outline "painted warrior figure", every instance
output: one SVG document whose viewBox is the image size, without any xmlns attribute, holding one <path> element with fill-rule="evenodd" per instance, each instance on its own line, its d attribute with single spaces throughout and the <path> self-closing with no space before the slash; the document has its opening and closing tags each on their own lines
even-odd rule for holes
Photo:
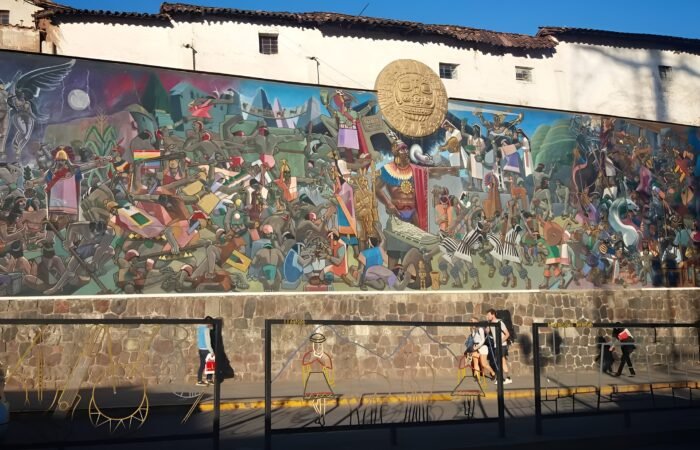
<svg viewBox="0 0 700 450">
<path fill-rule="evenodd" d="M 510 121 L 505 121 L 505 113 L 499 113 L 493 114 L 493 122 L 486 119 L 479 110 L 473 113 L 481 122 L 488 131 L 488 138 L 491 142 L 492 148 L 495 154 L 495 163 L 494 172 L 497 177 L 497 185 L 499 190 L 504 190 L 504 181 L 502 171 L 502 160 L 503 156 L 501 150 L 502 145 L 511 144 L 516 135 L 516 125 L 523 121 L 524 115 L 520 112 L 516 118 Z"/>
<path fill-rule="evenodd" d="M 445 143 L 440 146 L 440 150 L 446 150 L 450 163 L 450 167 L 459 167 L 460 171 L 460 177 L 464 183 L 469 180 L 469 174 L 466 169 L 469 161 L 467 154 L 462 147 L 462 132 L 457 129 L 449 120 L 445 120 L 442 124 L 442 129 L 445 130 Z"/>
<path fill-rule="evenodd" d="M 111 245 L 114 238 L 114 231 L 102 221 L 97 222 L 73 222 L 68 225 L 66 237 L 63 241 L 63 246 L 66 251 L 73 254 L 66 264 L 65 270 L 54 286 L 44 292 L 45 295 L 54 295 L 61 292 L 65 284 L 79 285 L 86 269 L 93 273 L 99 273 L 104 270 L 104 264 L 113 257 L 115 252 Z M 83 267 L 81 260 L 88 265 Z M 71 247 L 75 252 L 69 252 Z"/>
<path fill-rule="evenodd" d="M 360 243 L 360 249 L 363 250 L 369 246 L 368 242 L 370 237 L 380 237 L 380 228 L 376 197 L 370 189 L 366 169 L 361 169 L 356 179 L 357 188 L 354 192 L 354 200 L 356 212 L 356 218 L 359 225 L 357 232 Z"/>
<path fill-rule="evenodd" d="M 321 92 L 321 101 L 335 121 L 337 128 L 337 150 L 344 149 L 343 155 L 347 162 L 354 162 L 354 157 L 353 152 L 355 152 L 362 158 L 369 157 L 369 151 L 366 144 L 360 119 L 371 111 L 375 104 L 373 101 L 360 111 L 353 109 L 352 104 L 356 99 L 350 94 L 341 90 L 337 90 L 335 94 L 330 99 L 327 91 Z"/>
<path fill-rule="evenodd" d="M 482 180 L 484 179 L 484 161 L 486 144 L 481 134 L 481 127 L 477 125 L 471 126 L 472 132 L 467 135 L 466 147 L 469 154 L 469 159 L 470 179 L 471 183 L 470 187 L 475 190 L 479 191 L 483 190 Z"/>
<path fill-rule="evenodd" d="M 332 387 L 334 383 L 333 365 L 331 355 L 324 351 L 323 344 L 327 339 L 322 333 L 315 333 L 310 336 L 309 340 L 312 344 L 312 349 L 304 354 L 302 358 L 302 377 L 304 388 L 303 396 L 305 400 L 310 400 L 313 408 L 317 416 L 316 423 L 322 426 L 325 425 L 325 419 L 327 399 L 335 397 Z"/>
<path fill-rule="evenodd" d="M 377 180 L 377 198 L 386 208 L 388 214 L 398 217 L 402 221 L 411 223 L 426 231 L 428 230 L 427 211 L 428 202 L 427 197 L 427 170 L 411 163 L 409 157 L 408 149 L 405 143 L 396 139 L 392 145 L 392 152 L 395 159 L 381 168 L 380 176 Z"/>
<path fill-rule="evenodd" d="M 45 174 L 44 179 L 46 183 L 45 189 L 48 197 L 48 210 L 49 220 L 55 221 L 61 230 L 67 223 L 78 219 L 79 213 L 79 203 L 81 196 L 80 186 L 83 174 L 98 167 L 106 166 L 109 161 L 109 158 L 101 158 L 84 164 L 74 164 L 71 160 L 72 148 L 67 146 L 60 146 L 54 150 L 54 162 L 52 166 Z"/>
</svg>

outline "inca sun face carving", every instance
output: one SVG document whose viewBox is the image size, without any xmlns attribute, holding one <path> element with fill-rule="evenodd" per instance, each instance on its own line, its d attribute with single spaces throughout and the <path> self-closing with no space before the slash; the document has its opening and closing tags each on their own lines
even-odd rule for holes
<svg viewBox="0 0 700 450">
<path fill-rule="evenodd" d="M 401 111 L 413 120 L 423 121 L 432 113 L 435 103 L 435 93 L 430 84 L 423 79 L 420 75 L 413 73 L 409 73 L 401 76 L 395 85 L 395 97 Z"/>
</svg>

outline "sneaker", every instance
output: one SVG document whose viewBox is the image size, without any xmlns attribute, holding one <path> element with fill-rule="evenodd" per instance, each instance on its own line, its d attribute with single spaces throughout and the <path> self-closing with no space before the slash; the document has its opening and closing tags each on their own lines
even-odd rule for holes
<svg viewBox="0 0 700 450">
<path fill-rule="evenodd" d="M 206 382 L 202 381 L 197 381 L 196 386 L 208 386 L 208 384 Z"/>
<path fill-rule="evenodd" d="M 509 377 L 510 378 L 506 378 L 504 381 L 504 385 L 507 384 L 511 384 L 513 382 L 511 378 Z"/>
<path fill-rule="evenodd" d="M 214 385 L 215 383 L 215 381 L 211 380 L 207 380 L 206 384 L 207 383 L 209 385 Z"/>
</svg>

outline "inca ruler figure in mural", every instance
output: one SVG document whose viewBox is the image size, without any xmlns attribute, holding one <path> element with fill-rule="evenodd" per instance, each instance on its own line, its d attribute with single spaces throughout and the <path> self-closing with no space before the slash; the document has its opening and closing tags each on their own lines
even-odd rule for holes
<svg viewBox="0 0 700 450">
<path fill-rule="evenodd" d="M 325 419 L 327 404 L 327 400 L 337 397 L 332 388 L 334 384 L 334 371 L 331 355 L 324 351 L 324 344 L 326 337 L 320 333 L 313 333 L 309 339 L 313 348 L 303 355 L 302 360 L 302 374 L 304 390 L 303 393 L 304 399 L 310 401 L 312 407 L 317 416 L 316 422 L 320 425 L 325 425 Z"/>
<path fill-rule="evenodd" d="M 0 81 L 0 296 L 188 293 L 198 291 L 276 291 L 280 292 L 425 289 L 577 289 L 639 287 L 659 282 L 654 267 L 696 267 L 700 253 L 700 158 L 700 131 L 686 126 L 448 99 L 441 79 L 430 68 L 414 60 L 395 60 L 378 73 L 375 92 L 302 85 L 14 52 L 1 54 Z M 677 283 L 693 286 L 694 278 L 684 275 Z"/>
<path fill-rule="evenodd" d="M 410 162 L 407 145 L 396 137 L 391 148 L 394 159 L 382 167 L 377 183 L 377 195 L 389 214 L 399 218 L 400 220 L 414 224 L 423 230 L 427 230 L 427 170 Z"/>
</svg>

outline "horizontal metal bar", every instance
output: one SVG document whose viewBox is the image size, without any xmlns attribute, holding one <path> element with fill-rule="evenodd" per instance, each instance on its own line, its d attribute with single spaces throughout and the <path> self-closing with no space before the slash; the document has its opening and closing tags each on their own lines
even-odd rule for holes
<svg viewBox="0 0 700 450">
<path fill-rule="evenodd" d="M 15 444 L 4 442 L 2 449 L 28 449 L 51 448 L 82 447 L 87 446 L 118 445 L 157 442 L 165 442 L 181 440 L 189 440 L 212 439 L 214 433 L 199 433 L 197 434 L 167 435 L 138 438 L 124 438 L 72 441 L 36 442 L 24 444 Z"/>
<path fill-rule="evenodd" d="M 586 417 L 602 415 L 613 415 L 638 413 L 659 412 L 696 409 L 700 409 L 700 404 L 696 405 L 666 407 L 627 409 L 623 410 L 606 410 L 598 411 L 565 413 L 547 414 L 542 414 L 541 419 L 552 419 L 569 418 Z"/>
<path fill-rule="evenodd" d="M 616 323 L 586 323 L 585 326 L 576 326 L 576 321 L 569 321 L 553 322 L 541 322 L 533 323 L 533 326 L 539 328 L 617 328 L 621 327 L 630 328 L 700 328 L 700 322 L 696 323 L 632 323 L 628 322 Z M 583 323 L 583 321 L 579 321 L 578 323 Z M 565 325 L 570 324 L 569 327 Z"/>
<path fill-rule="evenodd" d="M 32 318 L 13 319 L 5 318 L 0 318 L 0 325 L 174 325 L 223 324 L 223 319 L 178 319 L 156 318 L 107 318 L 97 319 L 65 318 L 48 319 Z"/>
<path fill-rule="evenodd" d="M 360 326 L 364 325 L 371 326 L 404 326 L 427 327 L 468 327 L 477 326 L 484 327 L 492 325 L 495 326 L 495 322 L 489 322 L 485 321 L 479 322 L 428 322 L 406 321 L 387 321 L 371 320 L 367 321 L 357 320 L 322 320 L 286 319 L 265 319 L 272 325 L 326 325 L 349 326 Z"/>
<path fill-rule="evenodd" d="M 272 434 L 298 434 L 318 432 L 350 431 L 357 430 L 382 429 L 418 427 L 452 425 L 461 425 L 475 423 L 498 423 L 498 417 L 493 418 L 468 419 L 459 419 L 429 422 L 410 422 L 390 423 L 372 424 L 342 425 L 315 427 L 289 428 L 274 428 L 271 430 Z"/>
</svg>

